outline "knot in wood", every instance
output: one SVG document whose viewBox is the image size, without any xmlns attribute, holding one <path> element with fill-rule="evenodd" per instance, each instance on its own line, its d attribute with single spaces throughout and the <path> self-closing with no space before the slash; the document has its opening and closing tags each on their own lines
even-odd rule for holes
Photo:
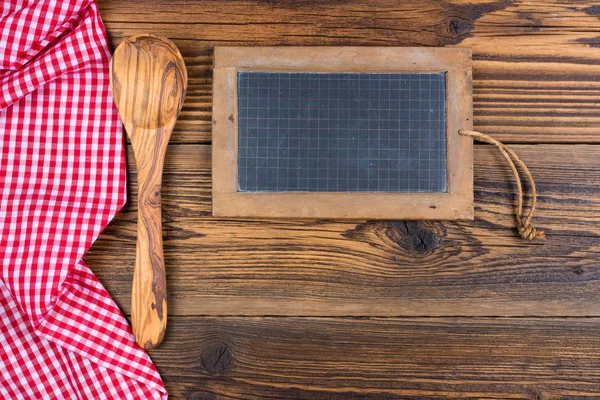
<svg viewBox="0 0 600 400">
<path fill-rule="evenodd" d="M 150 191 L 146 197 L 146 203 L 148 206 L 161 208 L 160 207 L 161 203 L 161 185 L 157 183 Z"/>
<path fill-rule="evenodd" d="M 371 221 L 359 225 L 355 228 L 344 233 L 343 236 L 350 239 L 366 242 L 377 248 L 386 249 L 406 261 L 421 259 L 430 255 L 443 244 L 442 237 L 446 235 L 443 226 L 429 222 L 407 221 L 395 221 Z"/>
<path fill-rule="evenodd" d="M 223 374 L 229 367 L 232 361 L 233 356 L 232 352 L 228 346 L 222 343 L 216 343 L 208 346 L 201 354 L 201 364 L 209 373 L 219 375 Z"/>
<path fill-rule="evenodd" d="M 466 21 L 458 18 L 453 18 L 448 21 L 447 26 L 447 32 L 453 36 L 459 36 L 469 32 L 473 29 L 473 25 L 470 21 Z"/>
<path fill-rule="evenodd" d="M 423 254 L 429 253 L 439 247 L 441 241 L 429 227 L 416 221 L 398 221 L 398 226 L 395 228 L 399 230 L 400 236 L 397 240 L 398 244 L 410 253 Z"/>
</svg>

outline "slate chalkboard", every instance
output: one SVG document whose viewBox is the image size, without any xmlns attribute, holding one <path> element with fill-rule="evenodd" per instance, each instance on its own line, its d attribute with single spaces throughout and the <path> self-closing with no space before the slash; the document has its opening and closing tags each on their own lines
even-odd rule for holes
<svg viewBox="0 0 600 400">
<path fill-rule="evenodd" d="M 446 132 L 446 72 L 430 73 L 392 73 L 238 72 L 238 191 L 243 192 L 358 192 L 437 193 L 447 191 Z"/>
<path fill-rule="evenodd" d="M 452 220 L 473 218 L 473 140 L 459 134 L 459 129 L 472 129 L 472 91 L 471 50 L 464 48 L 295 46 L 262 47 L 216 47 L 214 51 L 212 131 L 212 214 L 217 217 L 351 219 L 439 219 Z"/>
</svg>

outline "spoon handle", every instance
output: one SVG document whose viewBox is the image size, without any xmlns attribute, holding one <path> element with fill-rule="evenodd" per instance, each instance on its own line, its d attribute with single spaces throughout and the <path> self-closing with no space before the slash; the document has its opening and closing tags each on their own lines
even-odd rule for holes
<svg viewBox="0 0 600 400">
<path fill-rule="evenodd" d="M 150 151 L 136 154 L 136 163 L 138 167 L 138 214 L 137 237 L 136 260 L 133 278 L 131 315 L 133 332 L 138 344 L 145 349 L 151 349 L 161 342 L 165 333 L 167 318 L 166 281 L 163 250 L 161 220 L 161 185 L 164 154 L 157 154 Z"/>
</svg>

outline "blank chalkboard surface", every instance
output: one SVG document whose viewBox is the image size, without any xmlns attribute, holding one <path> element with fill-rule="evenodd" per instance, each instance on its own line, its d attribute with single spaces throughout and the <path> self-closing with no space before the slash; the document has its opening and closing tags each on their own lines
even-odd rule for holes
<svg viewBox="0 0 600 400">
<path fill-rule="evenodd" d="M 327 73 L 273 72 L 239 72 L 237 77 L 238 91 L 238 168 L 239 192 L 445 192 L 447 188 L 446 165 L 446 128 L 445 73 Z"/>
<path fill-rule="evenodd" d="M 214 51 L 212 133 L 212 210 L 214 216 L 255 218 L 427 219 L 473 219 L 473 160 L 471 139 L 458 134 L 459 129 L 472 129 L 471 50 L 462 48 L 338 47 L 284 47 L 216 47 Z"/>
</svg>

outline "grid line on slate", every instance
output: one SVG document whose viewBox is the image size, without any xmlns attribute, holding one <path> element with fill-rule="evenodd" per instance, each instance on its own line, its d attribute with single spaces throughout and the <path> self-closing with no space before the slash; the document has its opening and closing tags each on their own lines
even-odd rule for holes
<svg viewBox="0 0 600 400">
<path fill-rule="evenodd" d="M 238 191 L 246 192 L 447 192 L 446 153 L 445 73 L 332 73 L 238 72 Z"/>
</svg>

